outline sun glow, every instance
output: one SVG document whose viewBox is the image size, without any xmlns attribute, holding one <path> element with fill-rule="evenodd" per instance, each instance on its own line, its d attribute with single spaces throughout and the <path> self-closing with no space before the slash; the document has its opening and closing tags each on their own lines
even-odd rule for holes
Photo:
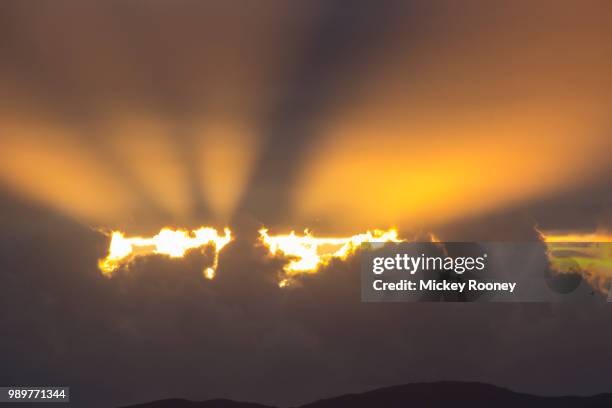
<svg viewBox="0 0 612 408">
<path fill-rule="evenodd" d="M 362 244 L 368 242 L 402 242 L 395 229 L 383 230 L 375 230 L 347 237 L 315 237 L 307 230 L 301 235 L 296 235 L 293 231 L 289 234 L 283 235 L 269 235 L 268 230 L 264 228 L 260 230 L 260 240 L 268 249 L 271 255 L 281 254 L 291 259 L 283 268 L 287 277 L 280 281 L 279 286 L 284 287 L 290 284 L 290 277 L 301 274 L 316 273 L 320 267 L 326 264 L 333 259 L 345 259 Z"/>
<path fill-rule="evenodd" d="M 592 233 L 561 233 L 543 232 L 538 230 L 542 240 L 546 243 L 548 259 L 552 269 L 559 274 L 572 273 L 578 273 L 593 287 L 607 294 L 612 284 L 612 244 L 612 234 L 600 231 Z"/>
<path fill-rule="evenodd" d="M 215 277 L 220 252 L 232 239 L 230 229 L 224 228 L 224 235 L 220 235 L 216 229 L 208 227 L 204 227 L 191 231 L 179 229 L 164 228 L 156 235 L 150 238 L 140 237 L 126 237 L 124 233 L 119 231 L 112 232 L 108 256 L 99 261 L 99 267 L 103 274 L 110 276 L 119 268 L 128 264 L 137 257 L 158 254 L 166 255 L 172 258 L 181 258 L 190 250 L 210 246 L 214 248 L 214 257 L 212 266 L 206 268 L 203 272 L 204 278 L 211 279 Z"/>
<path fill-rule="evenodd" d="M 581 233 L 561 233 L 563 234 L 546 233 L 539 231 L 540 234 L 544 241 L 549 243 L 553 242 L 570 243 L 608 243 L 612 242 L 612 233 L 608 233 L 600 232 L 580 234 Z"/>
</svg>

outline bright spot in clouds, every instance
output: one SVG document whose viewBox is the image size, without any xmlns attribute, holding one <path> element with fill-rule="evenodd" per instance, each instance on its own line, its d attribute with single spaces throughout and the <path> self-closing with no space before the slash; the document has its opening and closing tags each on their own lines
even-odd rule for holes
<svg viewBox="0 0 612 408">
<path fill-rule="evenodd" d="M 156 235 L 150 238 L 140 237 L 125 237 L 124 233 L 117 231 L 112 233 L 108 256 L 99 261 L 99 268 L 104 274 L 109 276 L 119 268 L 128 264 L 137 257 L 158 254 L 166 255 L 172 258 L 181 258 L 190 250 L 210 246 L 214 248 L 214 256 L 213 265 L 202 272 L 207 279 L 214 278 L 218 262 L 219 253 L 232 239 L 230 229 L 225 228 L 224 235 L 220 235 L 216 229 L 208 227 L 202 227 L 196 230 L 190 231 L 178 229 L 164 228 Z"/>
<path fill-rule="evenodd" d="M 285 275 L 290 276 L 307 273 L 315 273 L 321 266 L 326 264 L 334 258 L 345 259 L 362 244 L 368 242 L 401 242 L 396 229 L 382 230 L 375 230 L 347 237 L 315 237 L 309 231 L 305 231 L 304 235 L 296 235 L 293 231 L 286 235 L 269 235 L 266 228 L 260 230 L 260 240 L 268 249 L 271 255 L 281 254 L 291 259 L 284 267 Z M 290 283 L 286 278 L 280 281 L 280 287 L 285 287 Z"/>
</svg>

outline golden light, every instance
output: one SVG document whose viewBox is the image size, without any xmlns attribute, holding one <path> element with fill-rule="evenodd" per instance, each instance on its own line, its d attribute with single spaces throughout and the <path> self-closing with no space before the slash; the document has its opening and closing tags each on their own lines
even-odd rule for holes
<svg viewBox="0 0 612 408">
<path fill-rule="evenodd" d="M 136 197 L 136 205 L 152 206 L 171 217 L 172 222 L 189 224 L 193 220 L 192 215 L 194 204 L 189 188 L 187 163 L 181 155 L 179 146 L 173 133 L 174 129 L 171 122 L 147 112 L 126 109 L 108 116 L 108 121 L 101 126 L 105 138 L 100 142 L 106 151 L 107 158 L 111 158 L 115 167 L 120 166 L 123 177 L 117 177 L 117 184 L 131 186 L 132 191 L 136 185 L 140 194 Z M 111 225 L 125 226 L 124 216 L 118 216 L 112 220 Z M 154 217 L 162 226 L 168 222 Z"/>
<path fill-rule="evenodd" d="M 9 191 L 22 199 L 46 206 L 79 221 L 89 225 L 106 225 L 124 220 L 134 211 L 144 211 L 133 191 L 123 183 L 121 178 L 115 176 L 109 167 L 90 145 L 80 138 L 78 132 L 56 121 L 44 120 L 0 113 L 0 121 L 4 124 L 0 140 L 0 188 Z"/>
<path fill-rule="evenodd" d="M 126 237 L 124 233 L 115 230 L 111 235 L 111 240 L 107 257 L 99 261 L 99 267 L 103 274 L 110 276 L 118 269 L 128 264 L 138 257 L 156 254 L 166 255 L 171 258 L 182 258 L 189 250 L 211 246 L 214 250 L 213 265 L 203 271 L 204 278 L 211 279 L 215 277 L 220 252 L 232 239 L 230 228 L 224 228 L 224 235 L 220 235 L 216 229 L 209 227 L 202 227 L 192 231 L 178 229 L 164 228 L 156 235 L 150 238 L 140 237 Z"/>
<path fill-rule="evenodd" d="M 398 34 L 380 47 L 386 57 L 364 68 L 359 96 L 340 106 L 318 128 L 318 137 L 309 148 L 309 156 L 299 174 L 293 200 L 299 220 L 326 219 L 330 228 L 359 230 L 368 225 L 405 225 L 425 230 L 490 213 L 501 212 L 581 187 L 610 173 L 610 153 L 612 146 L 609 109 L 612 99 L 609 77 L 612 54 L 604 50 L 601 38 L 609 37 L 610 27 L 596 7 L 578 7 L 568 3 L 545 12 L 546 19 L 526 18 L 516 25 L 516 15 L 533 16 L 532 5 L 513 3 L 514 12 L 505 11 L 495 15 L 496 24 L 483 24 L 481 7 L 466 8 L 459 16 L 452 13 L 431 21 L 430 32 L 443 32 L 449 28 L 471 27 L 444 38 L 424 36 L 424 41 L 415 47 L 405 41 L 414 29 L 410 24 L 398 28 Z M 564 44 L 560 49 L 551 44 Z"/>
<path fill-rule="evenodd" d="M 271 255 L 281 254 L 291 259 L 283 268 L 287 277 L 280 280 L 279 287 L 285 287 L 291 284 L 290 277 L 301 274 L 316 273 L 320 267 L 335 259 L 345 259 L 357 249 L 361 244 L 369 242 L 385 243 L 390 242 L 402 242 L 395 229 L 383 230 L 378 229 L 347 237 L 315 237 L 307 230 L 301 235 L 296 235 L 294 231 L 285 235 L 270 235 L 267 229 L 263 228 L 259 231 L 260 235 L 260 240 L 268 249 Z"/>
<path fill-rule="evenodd" d="M 604 231 L 599 231 L 592 233 L 560 233 L 544 232 L 537 230 L 547 247 L 547 256 L 552 270 L 559 274 L 578 273 L 594 288 L 604 293 L 608 293 L 612 280 L 612 234 Z"/>
<path fill-rule="evenodd" d="M 225 222 L 230 219 L 245 190 L 258 154 L 259 144 L 253 132 L 256 124 L 233 117 L 231 118 L 217 118 L 201 123 L 194 124 L 194 130 L 198 137 L 193 141 L 194 156 L 196 160 L 196 170 L 199 176 L 202 195 L 216 220 L 220 222 Z"/>
<path fill-rule="evenodd" d="M 608 243 L 612 242 L 612 234 L 604 232 L 584 233 L 547 233 L 538 231 L 545 242 L 550 243 Z"/>
</svg>

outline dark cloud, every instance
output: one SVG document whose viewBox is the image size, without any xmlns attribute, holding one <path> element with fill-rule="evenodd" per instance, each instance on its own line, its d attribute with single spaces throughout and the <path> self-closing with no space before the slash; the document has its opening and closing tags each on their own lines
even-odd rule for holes
<svg viewBox="0 0 612 408">
<path fill-rule="evenodd" d="M 445 379 L 479 380 L 537 393 L 592 393 L 607 390 L 611 372 L 606 360 L 612 335 L 609 329 L 610 309 L 604 306 L 572 304 L 454 304 L 370 304 L 360 302 L 358 257 L 332 263 L 319 274 L 300 279 L 302 284 L 284 291 L 276 286 L 282 261 L 268 258 L 265 249 L 254 245 L 248 237 L 236 241 L 222 252 L 218 278 L 212 281 L 201 278 L 202 265 L 210 261 L 205 255 L 193 254 L 177 261 L 155 256 L 141 259 L 109 280 L 96 270 L 96 260 L 105 254 L 106 237 L 88 228 L 5 196 L 2 201 L 1 261 L 0 346 L 3 357 L 0 384 L 70 384 L 75 406 L 100 407 L 175 396 L 196 399 L 224 397 L 285 405 L 303 402 L 321 397 L 392 384 Z"/>
</svg>

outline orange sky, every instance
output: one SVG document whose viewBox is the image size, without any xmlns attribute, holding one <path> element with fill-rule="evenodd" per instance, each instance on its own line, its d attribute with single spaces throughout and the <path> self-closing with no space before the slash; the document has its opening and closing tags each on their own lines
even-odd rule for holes
<svg viewBox="0 0 612 408">
<path fill-rule="evenodd" d="M 377 28 L 381 40 L 363 57 L 340 69 L 323 85 L 306 81 L 292 86 L 303 94 L 283 96 L 297 67 L 320 63 L 303 58 L 335 58 L 303 53 L 320 16 L 317 7 L 267 5 L 252 13 L 240 14 L 242 24 L 233 24 L 237 15 L 231 6 L 199 6 L 207 24 L 188 17 L 184 9 L 153 3 L 139 10 L 139 16 L 101 4 L 34 11 L 17 5 L 10 10 L 11 23 L 4 28 L 11 56 L 0 72 L 0 82 L 9 96 L 0 103 L 0 188 L 43 204 L 92 226 L 160 229 L 160 224 L 180 224 L 186 227 L 231 221 L 257 168 L 267 137 L 263 123 L 286 98 L 309 98 L 309 90 L 323 88 L 328 94 L 306 136 L 288 134 L 283 137 L 311 137 L 313 142 L 288 155 L 278 154 L 272 159 L 283 163 L 279 177 L 290 167 L 296 174 L 289 191 L 289 222 L 303 226 L 322 221 L 330 229 L 355 230 L 404 224 L 419 226 L 435 225 L 543 198 L 605 177 L 610 171 L 609 153 L 612 148 L 609 107 L 612 103 L 610 21 L 599 3 L 561 2 L 554 4 L 508 3 L 504 8 L 483 10 L 479 2 L 465 4 L 460 13 L 422 5 L 427 21 L 411 21 L 403 8 Z M 361 47 L 349 41 L 340 47 Z"/>
</svg>

